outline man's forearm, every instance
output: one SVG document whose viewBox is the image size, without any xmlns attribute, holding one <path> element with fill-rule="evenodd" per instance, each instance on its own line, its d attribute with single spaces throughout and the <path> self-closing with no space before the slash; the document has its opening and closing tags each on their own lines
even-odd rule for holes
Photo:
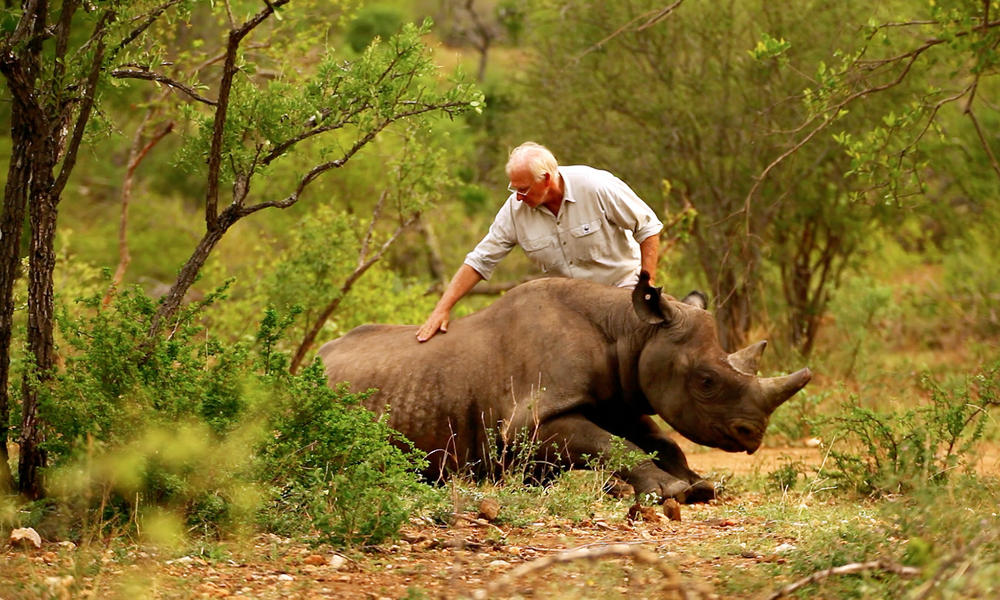
<svg viewBox="0 0 1000 600">
<path fill-rule="evenodd" d="M 436 307 L 437 309 L 443 308 L 450 311 L 452 307 L 474 287 L 483 277 L 474 269 L 468 265 L 463 263 L 454 276 L 439 300 Z"/>
<path fill-rule="evenodd" d="M 649 272 L 651 284 L 655 280 L 659 254 L 659 235 L 655 234 L 648 237 L 640 243 L 641 269 Z"/>
</svg>

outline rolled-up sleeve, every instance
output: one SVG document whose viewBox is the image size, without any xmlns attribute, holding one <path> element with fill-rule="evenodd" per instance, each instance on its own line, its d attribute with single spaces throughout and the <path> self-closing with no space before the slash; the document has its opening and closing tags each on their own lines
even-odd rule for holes
<svg viewBox="0 0 1000 600">
<path fill-rule="evenodd" d="M 640 243 L 651 236 L 659 234 L 663 230 L 663 225 L 654 212 L 644 201 L 640 199 L 630 187 L 617 177 L 610 177 L 607 183 L 600 192 L 603 206 L 609 221 L 626 230 L 631 231 L 635 240 Z"/>
<path fill-rule="evenodd" d="M 496 216 L 487 234 L 465 258 L 464 262 L 479 273 L 485 280 L 489 280 L 498 263 L 509 254 L 517 242 L 511 214 L 510 200 L 508 199 Z"/>
</svg>

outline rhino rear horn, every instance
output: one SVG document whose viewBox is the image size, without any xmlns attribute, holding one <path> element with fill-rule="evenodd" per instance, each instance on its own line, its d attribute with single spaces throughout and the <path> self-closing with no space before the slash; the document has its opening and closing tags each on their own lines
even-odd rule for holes
<svg viewBox="0 0 1000 600">
<path fill-rule="evenodd" d="M 726 356 L 727 362 L 737 371 L 745 375 L 756 375 L 759 367 L 760 358 L 767 344 L 767 340 L 763 340 Z"/>
<path fill-rule="evenodd" d="M 632 293 L 632 301 L 634 309 L 640 319 L 649 324 L 658 324 L 669 323 L 672 319 L 672 310 L 667 299 L 662 297 L 661 288 L 649 286 L 650 274 L 643 270 L 640 274 L 639 281 Z"/>
</svg>

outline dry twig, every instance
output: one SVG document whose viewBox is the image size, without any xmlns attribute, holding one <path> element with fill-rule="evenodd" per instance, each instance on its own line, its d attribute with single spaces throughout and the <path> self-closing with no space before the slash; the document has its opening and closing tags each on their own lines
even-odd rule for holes
<svg viewBox="0 0 1000 600">
<path fill-rule="evenodd" d="M 820 581 L 832 575 L 842 575 L 853 574 L 868 571 L 882 571 L 894 573 L 902 577 L 914 577 L 920 575 L 920 569 L 900 565 L 882 560 L 862 563 L 852 563 L 819 571 L 814 573 L 791 584 L 787 585 L 768 597 L 768 600 L 777 600 L 793 593 L 804 586 Z"/>
<path fill-rule="evenodd" d="M 665 578 L 663 586 L 664 598 L 696 599 L 703 596 L 694 586 L 686 586 L 678 573 L 673 567 L 650 550 L 634 545 L 620 543 L 591 548 L 584 547 L 566 551 L 558 554 L 537 559 L 514 568 L 482 589 L 474 591 L 472 598 L 481 600 L 507 592 L 516 580 L 559 564 L 583 560 L 597 560 L 610 557 L 628 557 L 638 563 L 650 566 L 659 571 Z"/>
</svg>

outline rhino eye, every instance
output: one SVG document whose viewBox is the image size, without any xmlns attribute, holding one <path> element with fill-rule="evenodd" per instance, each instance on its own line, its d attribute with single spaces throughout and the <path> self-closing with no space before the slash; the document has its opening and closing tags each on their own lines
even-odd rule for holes
<svg viewBox="0 0 1000 600">
<path fill-rule="evenodd" d="M 702 391 L 709 392 L 713 390 L 716 385 L 716 381 L 711 376 L 705 375 L 700 377 L 699 384 L 702 390 Z"/>
</svg>

